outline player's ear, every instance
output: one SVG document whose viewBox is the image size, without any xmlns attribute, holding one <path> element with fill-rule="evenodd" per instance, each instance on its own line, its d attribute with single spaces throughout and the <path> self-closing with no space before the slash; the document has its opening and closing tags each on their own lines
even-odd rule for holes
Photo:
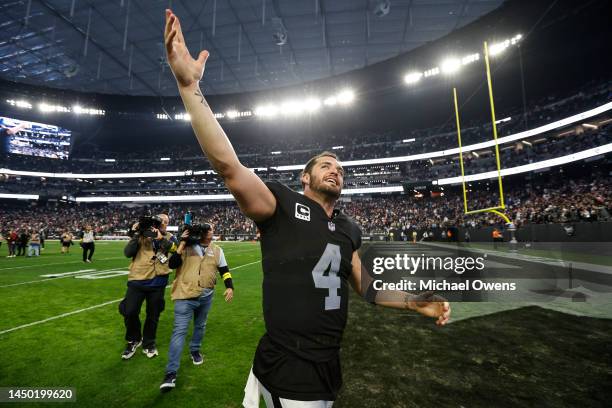
<svg viewBox="0 0 612 408">
<path fill-rule="evenodd" d="M 302 173 L 301 180 L 302 184 L 307 185 L 309 185 L 310 181 L 310 174 L 308 173 Z"/>
</svg>

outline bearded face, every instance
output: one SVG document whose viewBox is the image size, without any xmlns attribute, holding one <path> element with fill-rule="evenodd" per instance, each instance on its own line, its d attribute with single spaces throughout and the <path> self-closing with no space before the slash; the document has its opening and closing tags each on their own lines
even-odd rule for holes
<svg viewBox="0 0 612 408">
<path fill-rule="evenodd" d="M 334 199 L 339 199 L 343 185 L 343 179 L 344 171 L 338 162 L 333 157 L 322 157 L 312 169 L 310 173 L 304 176 L 309 179 L 307 182 L 310 189 Z"/>
</svg>

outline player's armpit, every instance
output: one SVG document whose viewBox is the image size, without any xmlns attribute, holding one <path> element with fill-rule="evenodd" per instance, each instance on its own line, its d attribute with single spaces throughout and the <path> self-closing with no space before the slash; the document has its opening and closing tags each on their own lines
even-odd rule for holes
<svg viewBox="0 0 612 408">
<path fill-rule="evenodd" d="M 256 222 L 262 222 L 273 216 L 277 205 L 276 199 L 272 193 L 260 178 L 250 170 L 239 163 L 239 165 L 223 174 L 224 180 L 226 186 L 235 198 L 240 208 L 245 215 Z"/>
</svg>

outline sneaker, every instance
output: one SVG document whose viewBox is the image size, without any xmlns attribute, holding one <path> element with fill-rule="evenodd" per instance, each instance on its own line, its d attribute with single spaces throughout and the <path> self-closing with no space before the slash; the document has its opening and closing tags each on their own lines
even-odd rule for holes
<svg viewBox="0 0 612 408">
<path fill-rule="evenodd" d="M 139 342 L 128 342 L 126 348 L 122 354 L 122 359 L 126 360 L 131 358 L 135 353 L 137 348 L 141 345 L 142 341 L 137 341 Z"/>
<path fill-rule="evenodd" d="M 152 358 L 159 355 L 158 351 L 155 346 L 152 346 L 148 348 L 143 348 L 143 352 L 148 358 Z"/>
<path fill-rule="evenodd" d="M 175 388 L 176 384 L 176 378 L 177 376 L 175 372 L 170 372 L 165 374 L 164 378 L 160 386 L 160 390 L 163 392 L 167 392 Z"/>
<path fill-rule="evenodd" d="M 85 261 L 88 263 L 92 263 L 92 261 L 88 259 Z"/>
<path fill-rule="evenodd" d="M 194 365 L 201 365 L 203 362 L 203 357 L 199 351 L 192 351 L 191 354 L 191 358 L 193 362 Z"/>
</svg>

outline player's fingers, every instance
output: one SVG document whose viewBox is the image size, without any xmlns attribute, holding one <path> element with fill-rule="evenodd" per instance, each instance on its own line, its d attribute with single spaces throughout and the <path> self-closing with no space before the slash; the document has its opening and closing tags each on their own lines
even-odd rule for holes
<svg viewBox="0 0 612 408">
<path fill-rule="evenodd" d="M 164 37 L 165 37 L 170 33 L 172 22 L 172 18 L 173 14 L 172 14 L 171 10 L 167 9 L 165 11 L 165 20 Z"/>
<path fill-rule="evenodd" d="M 177 32 L 177 40 L 182 43 L 186 42 L 184 40 L 181 25 L 179 18 L 175 16 L 175 20 L 174 25 L 176 26 Z"/>
<path fill-rule="evenodd" d="M 197 60 L 197 63 L 203 66 L 204 66 L 209 56 L 209 52 L 206 50 L 204 50 L 200 52 L 200 53 Z"/>
<path fill-rule="evenodd" d="M 166 48 L 168 55 L 173 49 L 173 44 L 174 38 L 175 38 L 177 33 L 176 30 L 172 30 L 168 36 L 166 38 Z"/>
</svg>

